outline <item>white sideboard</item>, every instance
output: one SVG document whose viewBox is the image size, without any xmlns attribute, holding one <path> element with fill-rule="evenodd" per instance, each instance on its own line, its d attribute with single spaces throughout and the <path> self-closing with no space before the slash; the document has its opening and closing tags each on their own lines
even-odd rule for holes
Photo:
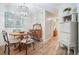
<svg viewBox="0 0 79 59">
<path fill-rule="evenodd" d="M 60 43 L 67 47 L 68 49 L 68 55 L 70 53 L 70 49 L 73 48 L 74 48 L 74 54 L 76 54 L 76 50 L 75 52 L 76 48 L 77 42 L 77 22 L 70 21 L 72 22 L 64 22 L 60 24 L 60 34 L 59 43 Z"/>
<path fill-rule="evenodd" d="M 77 16 L 78 18 L 78 13 L 72 13 L 72 14 L 65 16 L 63 16 L 61 20 L 62 20 L 62 23 L 61 21 L 59 25 L 60 29 L 60 33 L 59 40 L 59 46 L 61 44 L 65 46 L 66 48 L 67 46 L 68 51 L 67 49 L 69 55 L 70 53 L 70 49 L 73 48 L 74 52 L 74 54 L 77 54 L 77 51 L 78 47 L 77 49 L 78 43 L 78 21 L 76 20 L 78 20 Z"/>
</svg>

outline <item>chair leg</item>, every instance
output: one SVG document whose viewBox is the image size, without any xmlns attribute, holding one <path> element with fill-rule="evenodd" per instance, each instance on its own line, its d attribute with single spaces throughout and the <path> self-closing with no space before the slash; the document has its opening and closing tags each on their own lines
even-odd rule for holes
<svg viewBox="0 0 79 59">
<path fill-rule="evenodd" d="M 10 46 L 8 44 L 8 55 L 10 55 Z"/>
<path fill-rule="evenodd" d="M 5 44 L 5 48 L 4 53 L 6 53 L 6 48 L 7 48 Z"/>
<path fill-rule="evenodd" d="M 33 43 L 33 50 L 35 50 L 35 46 L 34 48 L 35 44 L 33 41 L 32 45 Z"/>
<path fill-rule="evenodd" d="M 65 50 L 66 48 L 65 53 L 65 55 L 67 55 L 67 51 L 68 51 L 66 47 Z"/>
<path fill-rule="evenodd" d="M 27 54 L 27 43 L 26 45 L 26 56 Z"/>
</svg>

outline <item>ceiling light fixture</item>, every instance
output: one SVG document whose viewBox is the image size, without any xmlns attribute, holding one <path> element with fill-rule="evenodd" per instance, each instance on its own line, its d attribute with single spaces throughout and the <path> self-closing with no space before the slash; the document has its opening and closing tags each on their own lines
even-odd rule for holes
<svg viewBox="0 0 79 59">
<path fill-rule="evenodd" d="M 17 9 L 20 14 L 20 16 L 24 17 L 28 16 L 29 12 L 29 8 L 25 6 L 25 2 L 23 5 L 17 7 L 19 8 Z"/>
</svg>

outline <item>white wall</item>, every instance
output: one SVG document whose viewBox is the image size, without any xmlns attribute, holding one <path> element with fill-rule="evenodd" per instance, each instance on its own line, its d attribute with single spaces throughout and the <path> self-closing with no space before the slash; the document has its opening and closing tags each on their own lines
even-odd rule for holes
<svg viewBox="0 0 79 59">
<path fill-rule="evenodd" d="M 45 41 L 45 10 L 41 9 L 40 10 L 38 13 L 36 13 L 35 17 L 34 15 L 35 22 L 34 20 L 33 25 L 34 23 L 38 23 L 41 24 L 42 28 L 42 40 Z"/>
<path fill-rule="evenodd" d="M 4 44 L 3 43 L 2 34 L 2 29 L 4 29 L 4 15 L 5 7 L 4 9 L 3 4 L 0 4 L 0 9 L 1 7 L 0 12 L 0 45 Z"/>
</svg>

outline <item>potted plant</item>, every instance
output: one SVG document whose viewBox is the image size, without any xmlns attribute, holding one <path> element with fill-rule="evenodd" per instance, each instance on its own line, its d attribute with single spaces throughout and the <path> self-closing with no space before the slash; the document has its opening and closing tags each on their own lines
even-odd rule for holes
<svg viewBox="0 0 79 59">
<path fill-rule="evenodd" d="M 71 10 L 71 8 L 69 7 L 67 8 L 65 8 L 63 12 L 66 14 L 64 15 L 66 15 L 70 14 Z"/>
</svg>

